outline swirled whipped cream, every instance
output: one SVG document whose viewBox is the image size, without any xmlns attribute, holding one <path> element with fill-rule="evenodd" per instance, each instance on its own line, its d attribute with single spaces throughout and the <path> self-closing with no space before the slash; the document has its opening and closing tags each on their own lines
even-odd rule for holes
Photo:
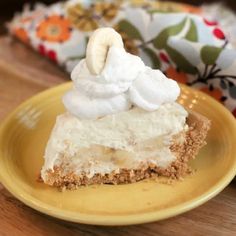
<svg viewBox="0 0 236 236">
<path fill-rule="evenodd" d="M 73 89 L 66 93 L 63 98 L 63 102 L 67 110 L 72 114 L 81 119 L 95 119 L 104 116 L 128 110 L 134 105 L 148 111 L 153 111 L 159 108 L 161 104 L 174 102 L 180 94 L 180 89 L 177 83 L 173 80 L 168 78 L 159 70 L 155 70 L 145 65 L 139 57 L 126 52 L 123 48 L 119 48 L 112 46 L 108 52 L 105 65 L 102 71 L 99 75 L 94 75 L 90 73 L 87 67 L 85 59 L 81 60 L 79 64 L 74 69 L 71 74 L 72 79 L 74 84 Z"/>
</svg>

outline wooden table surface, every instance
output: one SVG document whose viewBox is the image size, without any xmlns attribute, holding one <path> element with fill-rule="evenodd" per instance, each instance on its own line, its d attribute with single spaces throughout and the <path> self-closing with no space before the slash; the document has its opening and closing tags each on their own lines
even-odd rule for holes
<svg viewBox="0 0 236 236">
<path fill-rule="evenodd" d="M 148 235 L 152 236 L 157 235 L 211 235 L 218 236 L 230 235 L 228 236 L 236 235 L 236 181 L 234 181 L 217 196 L 203 205 L 191 211 L 176 217 L 163 221 L 140 225 L 130 226 L 113 227 L 93 226 L 71 223 L 56 219 L 42 214 L 28 207 L 15 198 L 0 184 L 0 235 L 34 236 L 43 235 L 112 235 Z M 15 107 L 24 100 L 41 91 L 60 83 L 65 82 L 68 77 L 65 73 L 49 62 L 21 44 L 6 37 L 0 38 L 0 120 Z"/>
</svg>

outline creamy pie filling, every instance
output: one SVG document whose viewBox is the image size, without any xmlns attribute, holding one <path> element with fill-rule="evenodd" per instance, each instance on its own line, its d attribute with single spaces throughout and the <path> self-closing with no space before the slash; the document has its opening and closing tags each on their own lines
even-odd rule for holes
<svg viewBox="0 0 236 236">
<path fill-rule="evenodd" d="M 90 177 L 97 173 L 104 174 L 110 173 L 114 171 L 119 173 L 120 168 L 134 169 L 143 163 L 152 163 L 158 166 L 165 168 L 177 158 L 174 155 L 170 150 L 171 141 L 173 136 L 188 128 L 186 124 L 187 111 L 177 102 L 162 104 L 156 111 L 151 112 L 147 112 L 136 106 L 128 111 L 105 116 L 94 120 L 79 119 L 71 114 L 67 113 L 58 116 L 46 149 L 45 156 L 45 163 L 42 169 L 42 179 L 46 178 L 46 170 L 53 170 L 53 166 L 58 166 L 64 162 L 68 162 L 68 171 L 72 170 L 77 174 L 85 173 Z"/>
</svg>

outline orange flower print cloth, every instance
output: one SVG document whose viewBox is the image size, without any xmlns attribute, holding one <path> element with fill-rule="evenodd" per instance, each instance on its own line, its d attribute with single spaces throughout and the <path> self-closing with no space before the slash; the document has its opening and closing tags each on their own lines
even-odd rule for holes
<svg viewBox="0 0 236 236">
<path fill-rule="evenodd" d="M 17 28 L 15 29 L 14 29 L 12 33 L 13 33 L 13 35 L 19 39 L 21 41 L 26 44 L 30 43 L 29 42 L 29 38 L 28 33 L 24 28 Z"/>
<path fill-rule="evenodd" d="M 137 0 L 100 1 L 74 0 L 59 2 L 47 7 L 40 5 L 36 5 L 34 10 L 26 9 L 20 14 L 16 15 L 9 24 L 9 32 L 24 43 L 30 45 L 42 55 L 57 63 L 70 73 L 74 67 L 85 55 L 87 41 L 93 30 L 99 27 L 112 27 L 120 33 L 123 39 L 126 50 L 141 57 L 145 63 L 153 68 L 161 70 L 170 78 L 198 89 L 210 95 L 223 104 L 236 116 L 236 51 L 231 44 L 227 34 L 223 31 L 220 23 L 211 15 L 204 14 L 204 7 L 198 7 L 170 2 Z"/>
<path fill-rule="evenodd" d="M 70 38 L 71 34 L 71 25 L 69 20 L 67 19 L 62 15 L 52 15 L 48 17 L 46 17 L 41 21 L 37 28 L 36 27 L 37 36 L 44 41 L 53 42 L 59 42 L 61 43 L 66 41 Z"/>
</svg>

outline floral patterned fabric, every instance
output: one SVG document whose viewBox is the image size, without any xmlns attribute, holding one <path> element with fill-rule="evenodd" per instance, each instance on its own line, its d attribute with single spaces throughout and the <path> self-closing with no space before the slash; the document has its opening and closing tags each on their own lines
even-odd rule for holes
<svg viewBox="0 0 236 236">
<path fill-rule="evenodd" d="M 199 89 L 209 94 L 226 106 L 236 115 L 236 50 L 231 46 L 224 33 L 216 21 L 211 21 L 201 15 L 201 8 L 195 7 L 188 5 L 166 2 L 137 0 L 123 1 L 94 1 L 70 0 L 66 2 L 54 4 L 48 7 L 41 5 L 36 5 L 33 11 L 27 8 L 20 14 L 16 15 L 9 24 L 9 32 L 24 43 L 29 45 L 43 55 L 56 62 L 66 70 L 70 72 L 80 59 L 85 57 L 85 52 L 87 41 L 93 30 L 99 27 L 109 26 L 115 28 L 122 36 L 127 51 L 134 54 L 140 55 L 147 65 L 152 67 L 161 69 L 167 76 L 180 82 Z"/>
</svg>

